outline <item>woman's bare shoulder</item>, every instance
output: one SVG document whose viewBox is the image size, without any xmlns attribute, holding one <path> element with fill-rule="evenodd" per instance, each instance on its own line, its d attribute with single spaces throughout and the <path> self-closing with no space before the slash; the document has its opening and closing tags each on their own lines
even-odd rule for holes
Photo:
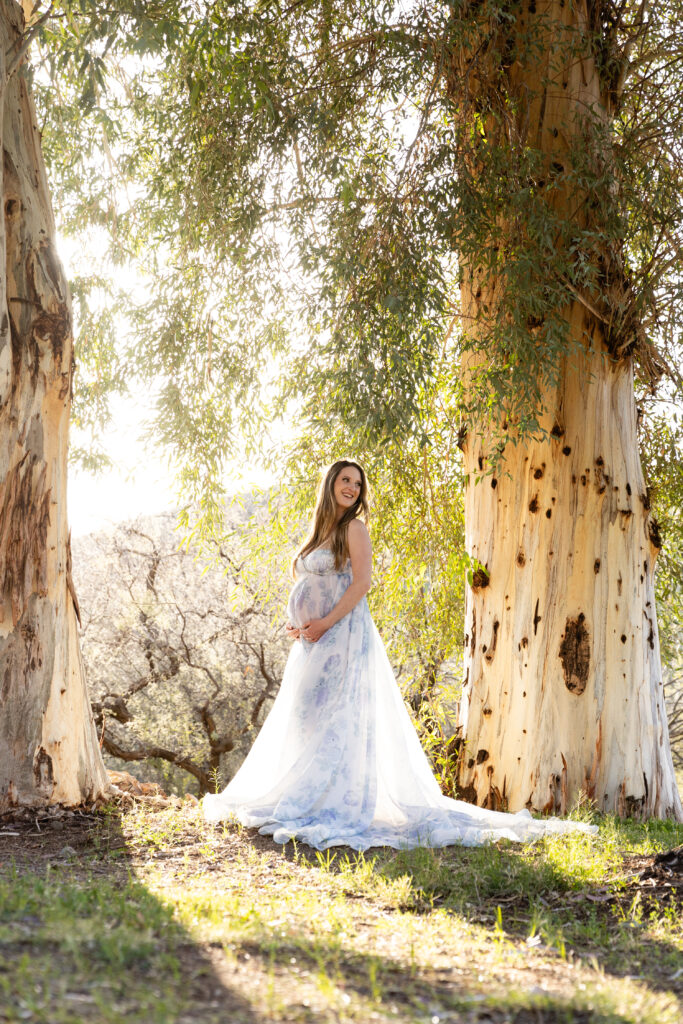
<svg viewBox="0 0 683 1024">
<path fill-rule="evenodd" d="M 367 526 L 362 520 L 355 518 L 348 523 L 348 536 L 350 540 L 369 540 L 369 532 Z"/>
</svg>

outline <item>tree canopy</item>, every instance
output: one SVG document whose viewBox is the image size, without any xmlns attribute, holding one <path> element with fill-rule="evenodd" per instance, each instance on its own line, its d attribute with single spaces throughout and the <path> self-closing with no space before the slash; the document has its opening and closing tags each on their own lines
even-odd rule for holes
<svg viewBox="0 0 683 1024">
<path fill-rule="evenodd" d="M 577 296 L 606 326 L 613 360 L 635 355 L 644 453 L 657 510 L 669 533 L 669 553 L 659 574 L 660 592 L 680 601 L 680 422 L 669 412 L 680 400 L 678 323 L 681 315 L 681 43 L 679 3 L 588 3 L 581 39 L 528 27 L 525 3 L 371 3 L 367 1 L 128 3 L 107 7 L 82 0 L 54 5 L 33 60 L 45 151 L 63 231 L 98 238 L 108 263 L 74 282 L 80 330 L 77 420 L 86 426 L 102 422 L 110 394 L 136 378 L 154 382 L 158 395 L 155 436 L 178 455 L 185 493 L 201 500 L 203 526 L 219 522 L 220 467 L 246 450 L 287 466 L 292 489 L 309 501 L 311 467 L 350 447 L 368 462 L 390 547 L 403 537 L 417 574 L 427 564 L 437 607 L 450 600 L 457 517 L 444 514 L 443 502 L 458 506 L 457 437 L 462 429 L 492 430 L 501 446 L 538 433 L 541 399 L 567 352 L 566 305 Z M 551 85 L 567 52 L 587 42 L 600 67 L 604 109 L 585 112 L 586 143 L 549 167 L 535 140 L 522 132 L 525 102 L 508 57 L 514 48 L 543 63 L 543 81 Z M 473 266 L 482 281 L 496 277 L 496 297 L 474 332 L 458 324 L 458 281 Z M 478 370 L 464 391 L 459 361 L 470 351 Z M 268 443 L 268 422 L 286 423 L 288 443 Z M 122 268 L 139 276 L 139 287 L 127 291 L 115 279 Z M 569 216 L 555 200 L 561 193 L 576 197 Z"/>
</svg>

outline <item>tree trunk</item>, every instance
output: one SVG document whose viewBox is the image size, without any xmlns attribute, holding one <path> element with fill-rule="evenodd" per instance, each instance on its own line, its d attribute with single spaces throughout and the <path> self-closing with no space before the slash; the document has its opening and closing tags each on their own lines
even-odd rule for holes
<svg viewBox="0 0 683 1024">
<path fill-rule="evenodd" d="M 603 317 L 579 298 L 566 310 L 570 343 L 556 390 L 545 396 L 547 440 L 508 445 L 499 473 L 481 477 L 487 460 L 486 441 L 471 435 L 464 439 L 467 552 L 487 569 L 474 573 L 466 600 L 465 681 L 459 716 L 464 741 L 459 770 L 459 795 L 488 807 L 564 813 L 584 791 L 600 810 L 626 816 L 683 818 L 671 757 L 663 693 L 653 576 L 660 539 L 652 515 L 638 455 L 632 358 L 608 352 Z M 520 107 L 528 136 L 555 165 L 591 133 L 582 133 L 587 117 L 609 116 L 609 105 L 588 40 L 590 8 L 584 3 L 551 2 L 526 6 L 527 17 L 544 41 L 542 60 L 509 60 L 511 83 L 530 100 Z M 466 268 L 462 290 L 463 316 L 475 332 L 497 286 L 489 280 L 483 291 L 474 271 Z M 566 62 L 558 61 L 558 42 L 568 31 L 574 33 Z M 556 189 L 548 202 L 569 202 L 569 197 Z M 576 38 L 587 40 L 577 55 Z"/>
<path fill-rule="evenodd" d="M 3 60 L 0 112 L 3 149 L 2 190 L 4 216 L 0 222 L 0 265 L 4 270 L 0 295 L 0 810 L 16 804 L 38 806 L 57 802 L 75 805 L 107 792 L 108 783 L 90 710 L 78 640 L 76 599 L 70 572 L 70 550 L 66 510 L 67 450 L 73 367 L 71 312 L 68 286 L 54 248 L 55 229 L 34 107 L 26 79 L 19 70 L 9 77 Z M 10 66 L 24 28 L 22 9 L 11 0 L 0 0 L 0 52 Z"/>
</svg>

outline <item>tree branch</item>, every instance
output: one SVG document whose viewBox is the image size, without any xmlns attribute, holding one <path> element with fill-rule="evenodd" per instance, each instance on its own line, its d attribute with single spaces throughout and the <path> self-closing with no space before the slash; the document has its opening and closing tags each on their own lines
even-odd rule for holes
<svg viewBox="0 0 683 1024">
<path fill-rule="evenodd" d="M 207 773 L 193 761 L 183 755 L 162 747 L 154 746 L 140 747 L 134 750 L 127 750 L 117 744 L 106 732 L 106 719 L 100 719 L 103 726 L 102 735 L 102 743 L 103 749 L 116 758 L 128 762 L 155 759 L 164 760 L 183 769 L 195 777 L 200 785 L 200 793 L 208 792 L 211 787 L 211 781 Z"/>
<path fill-rule="evenodd" d="M 33 40 L 42 26 L 52 14 L 54 2 L 51 2 L 48 8 L 41 16 L 17 41 L 19 48 L 13 56 L 14 45 L 5 56 L 7 63 L 5 81 L 9 80 L 21 63 Z"/>
</svg>

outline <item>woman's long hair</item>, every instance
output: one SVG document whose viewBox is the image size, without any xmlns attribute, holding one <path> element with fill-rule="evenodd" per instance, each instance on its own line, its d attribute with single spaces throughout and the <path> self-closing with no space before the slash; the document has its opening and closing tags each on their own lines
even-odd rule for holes
<svg viewBox="0 0 683 1024">
<path fill-rule="evenodd" d="M 327 471 L 319 487 L 309 535 L 294 560 L 294 566 L 298 558 L 303 556 L 329 542 L 334 558 L 334 563 L 337 570 L 341 569 L 349 558 L 348 539 L 348 525 L 353 519 L 361 517 L 366 523 L 368 516 L 368 487 L 365 471 L 358 462 L 348 459 L 341 459 L 334 462 Z M 334 494 L 334 485 L 342 469 L 352 466 L 359 471 L 361 479 L 361 488 L 357 499 L 353 506 L 345 510 L 339 522 L 337 522 L 337 506 Z"/>
</svg>

